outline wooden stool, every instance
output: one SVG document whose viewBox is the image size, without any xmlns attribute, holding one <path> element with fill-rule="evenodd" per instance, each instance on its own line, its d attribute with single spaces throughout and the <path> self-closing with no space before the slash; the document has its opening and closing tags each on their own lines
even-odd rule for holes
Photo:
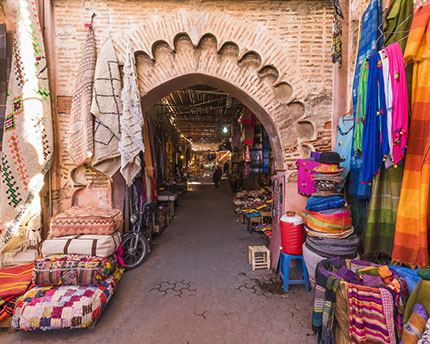
<svg viewBox="0 0 430 344">
<path fill-rule="evenodd" d="M 263 223 L 267 223 L 268 224 L 272 222 L 271 219 L 272 213 L 268 211 L 266 212 L 260 212 L 263 222 Z"/>
<path fill-rule="evenodd" d="M 256 225 L 260 225 L 264 222 L 262 222 L 262 217 L 260 216 L 258 217 L 252 217 L 248 218 L 248 223 L 247 227 L 248 231 L 251 231 L 254 223 L 255 226 Z"/>
<path fill-rule="evenodd" d="M 252 270 L 264 268 L 265 269 L 270 269 L 270 253 L 269 249 L 265 246 L 250 246 L 248 247 L 249 253 L 249 264 L 252 264 Z"/>
</svg>

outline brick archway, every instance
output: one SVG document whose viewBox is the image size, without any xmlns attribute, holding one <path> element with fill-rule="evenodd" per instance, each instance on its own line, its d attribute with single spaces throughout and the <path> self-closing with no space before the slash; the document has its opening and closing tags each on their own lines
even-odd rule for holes
<svg viewBox="0 0 430 344">
<path fill-rule="evenodd" d="M 124 61 L 127 41 L 131 40 L 136 56 L 139 84 L 144 109 L 148 109 L 151 105 L 174 90 L 197 84 L 206 84 L 224 90 L 240 100 L 254 112 L 268 131 L 274 153 L 276 169 L 294 170 L 293 162 L 306 151 L 313 148 L 311 142 L 316 140 L 318 123 L 322 119 L 310 120 L 316 105 L 304 106 L 308 100 L 305 95 L 309 93 L 309 83 L 304 82 L 300 73 L 300 68 L 295 68 L 296 61 L 286 55 L 285 44 L 263 33 L 237 23 L 233 18 L 201 12 L 180 11 L 174 15 L 156 16 L 141 25 L 131 25 L 127 32 L 119 32 L 114 39 L 119 60 Z M 321 90 L 314 90 L 316 95 Z"/>
</svg>

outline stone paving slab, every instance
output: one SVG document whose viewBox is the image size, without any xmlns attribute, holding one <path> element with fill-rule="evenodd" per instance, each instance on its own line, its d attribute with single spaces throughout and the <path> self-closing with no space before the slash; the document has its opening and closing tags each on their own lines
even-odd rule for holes
<svg viewBox="0 0 430 344">
<path fill-rule="evenodd" d="M 203 186 L 182 196 L 173 222 L 155 241 L 152 252 L 146 262 L 140 267 L 125 274 L 116 293 L 103 314 L 95 329 L 69 330 L 31 333 L 19 332 L 12 334 L 0 331 L 0 343 L 128 343 L 161 343 L 207 344 L 236 343 L 298 343 L 302 344 L 318 342 L 311 329 L 313 292 L 307 292 L 303 286 L 293 286 L 288 293 L 283 293 L 281 281 L 271 271 L 265 270 L 252 271 L 248 261 L 248 245 L 263 245 L 267 241 L 261 234 L 247 232 L 244 225 L 237 222 L 233 212 L 232 195 L 224 184 L 219 189 Z"/>
</svg>

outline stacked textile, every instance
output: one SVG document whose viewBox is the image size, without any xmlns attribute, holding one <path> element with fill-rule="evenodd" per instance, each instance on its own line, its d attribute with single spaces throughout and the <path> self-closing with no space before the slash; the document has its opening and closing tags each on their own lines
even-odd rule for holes
<svg viewBox="0 0 430 344">
<path fill-rule="evenodd" d="M 32 265 L 32 281 L 35 286 L 17 300 L 12 323 L 13 328 L 24 330 L 44 330 L 87 327 L 97 319 L 114 292 L 122 273 L 120 250 L 121 236 L 119 230 L 122 223 L 122 214 L 120 210 L 81 207 L 75 206 L 60 214 L 51 221 L 50 233 L 48 239 L 43 242 L 41 251 L 43 256 L 36 259 Z"/>
<path fill-rule="evenodd" d="M 305 246 L 314 253 L 325 258 L 340 256 L 346 258 L 354 258 L 359 241 L 358 237 L 353 233 L 354 231 L 349 208 L 345 206 L 345 201 L 338 192 L 339 187 L 343 182 L 343 178 L 338 175 L 344 170 L 338 166 L 342 160 L 338 153 L 332 152 L 321 153 L 320 158 L 316 160 L 321 165 L 314 170 L 319 174 L 312 176 L 313 184 L 317 191 L 312 196 L 308 201 L 306 206 L 306 210 L 303 214 L 303 219 L 307 236 Z"/>
<path fill-rule="evenodd" d="M 30 287 L 32 279 L 33 263 L 29 263 L 24 265 L 2 269 L 0 269 L 0 321 L 12 316 L 13 311 L 17 298 L 26 292 L 26 290 Z"/>
<path fill-rule="evenodd" d="M 314 306 L 312 318 L 312 324 L 314 331 L 318 334 L 320 343 L 397 343 L 400 336 L 402 317 L 401 311 L 407 296 L 407 285 L 398 274 L 386 266 L 370 266 L 368 262 L 358 261 L 351 261 L 349 269 L 345 260 L 339 257 L 322 260 L 316 267 L 316 283 Z M 339 302 L 343 307 L 337 307 Z"/>
</svg>

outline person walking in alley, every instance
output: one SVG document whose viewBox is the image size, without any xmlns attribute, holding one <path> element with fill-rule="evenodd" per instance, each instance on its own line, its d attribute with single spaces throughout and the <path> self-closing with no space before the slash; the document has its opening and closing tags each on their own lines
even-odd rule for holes
<svg viewBox="0 0 430 344">
<path fill-rule="evenodd" d="M 215 172 L 214 170 L 213 177 L 213 181 L 215 184 L 215 188 L 218 188 L 220 180 L 221 180 L 222 175 L 222 171 L 219 165 L 216 165 Z"/>
</svg>

